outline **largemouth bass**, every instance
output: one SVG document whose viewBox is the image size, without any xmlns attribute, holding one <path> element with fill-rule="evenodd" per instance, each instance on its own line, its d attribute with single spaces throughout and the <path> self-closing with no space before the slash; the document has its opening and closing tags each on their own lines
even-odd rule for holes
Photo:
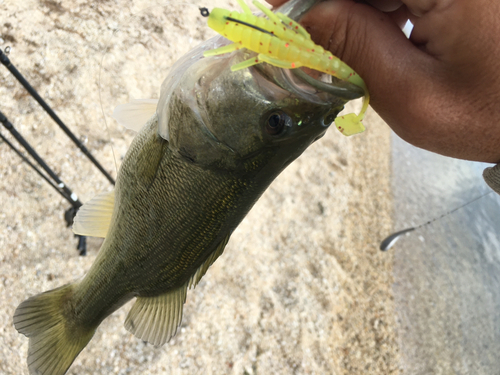
<svg viewBox="0 0 500 375">
<path fill-rule="evenodd" d="M 64 374 L 79 353 L 87 344 L 102 321 L 129 300 L 137 298 L 125 322 L 126 328 L 136 336 L 157 346 L 164 344 L 175 334 L 180 322 L 188 288 L 196 286 L 211 265 L 222 253 L 233 231 L 272 181 L 313 142 L 322 136 L 347 100 L 319 91 L 298 80 L 291 72 L 267 65 L 234 72 L 229 67 L 249 57 L 242 50 L 229 55 L 203 58 L 203 52 L 221 44 L 221 38 L 205 44 L 192 52 L 176 65 L 162 86 L 161 96 L 154 114 L 136 136 L 121 166 L 114 192 L 101 194 L 83 206 L 76 219 L 75 233 L 106 237 L 90 270 L 82 280 L 32 297 L 20 304 L 14 315 L 14 323 L 17 330 L 29 337 L 28 366 L 31 374 Z"/>
</svg>

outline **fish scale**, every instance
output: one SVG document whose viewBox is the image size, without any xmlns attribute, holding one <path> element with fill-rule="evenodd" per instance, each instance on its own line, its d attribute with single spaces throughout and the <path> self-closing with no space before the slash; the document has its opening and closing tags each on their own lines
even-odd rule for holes
<svg viewBox="0 0 500 375">
<path fill-rule="evenodd" d="M 100 251 L 100 255 L 78 289 L 85 290 L 101 290 L 98 286 L 102 278 L 114 280 L 113 284 L 102 282 L 113 291 L 103 290 L 101 294 L 95 292 L 91 301 L 82 297 L 77 306 L 83 307 L 79 315 L 83 318 L 87 313 L 90 320 L 101 313 L 95 306 L 107 301 L 121 301 L 121 296 L 134 291 L 135 296 L 153 296 L 181 286 L 185 283 L 213 251 L 219 242 L 232 231 L 248 210 L 241 210 L 245 196 L 252 193 L 252 183 L 235 176 L 229 179 L 228 172 L 219 174 L 212 170 L 204 170 L 174 155 L 167 149 L 153 180 L 139 180 L 148 174 L 149 160 L 155 157 L 141 158 L 141 152 L 150 148 L 149 144 L 158 142 L 167 143 L 148 128 L 134 140 L 122 168 L 131 171 L 118 177 L 115 193 L 118 198 L 123 192 L 140 190 L 136 196 L 127 195 L 127 200 L 132 200 L 118 210 L 116 223 L 121 223 L 120 216 L 143 217 L 146 212 L 156 211 L 154 216 L 167 218 L 159 223 L 158 227 L 152 226 L 149 221 L 147 227 L 138 226 L 136 221 L 110 227 L 109 236 L 113 238 L 113 242 L 105 241 Z M 136 231 L 155 232 L 154 236 L 147 241 L 142 237 L 136 237 Z M 200 216 L 192 213 L 197 210 L 200 201 L 204 202 L 202 210 L 209 215 Z M 163 199 L 152 202 L 148 196 L 163 197 Z M 206 180 L 206 189 L 201 190 L 197 187 Z M 121 268 L 118 262 L 122 259 L 127 260 Z M 143 269 L 147 269 L 150 276 L 145 278 Z M 134 243 L 130 237 L 139 239 L 140 243 Z M 143 164 L 137 163 L 137 159 L 147 161 Z M 129 251 L 139 255 L 129 256 Z M 176 188 L 182 182 L 183 189 Z M 155 249 L 153 253 L 143 249 Z M 119 290 L 122 285 L 127 286 L 124 290 Z M 102 268 L 106 269 L 105 275 L 101 272 Z M 119 271 L 127 269 L 127 273 Z"/>
</svg>

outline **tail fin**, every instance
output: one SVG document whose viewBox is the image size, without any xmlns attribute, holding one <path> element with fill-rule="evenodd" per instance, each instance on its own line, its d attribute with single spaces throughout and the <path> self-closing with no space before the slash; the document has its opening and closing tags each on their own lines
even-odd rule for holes
<svg viewBox="0 0 500 375">
<path fill-rule="evenodd" d="M 19 332 L 29 337 L 28 364 L 30 374 L 51 375 L 63 375 L 83 348 L 88 344 L 96 329 L 87 329 L 77 326 L 65 317 L 70 311 L 70 305 L 71 297 L 75 284 L 69 284 L 59 288 L 34 296 L 21 303 L 16 310 L 14 316 L 14 325 Z"/>
</svg>

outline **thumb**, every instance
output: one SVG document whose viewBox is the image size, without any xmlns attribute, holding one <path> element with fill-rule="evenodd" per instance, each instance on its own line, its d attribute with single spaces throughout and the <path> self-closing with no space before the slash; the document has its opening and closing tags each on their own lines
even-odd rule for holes
<svg viewBox="0 0 500 375">
<path fill-rule="evenodd" d="M 391 125 L 399 122 L 399 118 L 411 101 L 409 87 L 414 95 L 419 86 L 428 88 L 429 84 L 425 68 L 429 63 L 426 56 L 410 42 L 390 16 L 370 6 L 349 0 L 336 0 L 320 3 L 310 11 L 301 19 L 301 23 L 310 33 L 314 41 L 333 53 L 358 73 L 364 80 L 370 93 L 372 107 Z"/>
</svg>

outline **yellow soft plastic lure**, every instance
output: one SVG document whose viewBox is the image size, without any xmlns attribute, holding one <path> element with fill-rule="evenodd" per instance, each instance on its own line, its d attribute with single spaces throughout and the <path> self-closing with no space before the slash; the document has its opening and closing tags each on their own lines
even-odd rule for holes
<svg viewBox="0 0 500 375">
<path fill-rule="evenodd" d="M 342 133 L 347 136 L 362 132 L 366 129 L 361 122 L 367 110 L 369 101 L 369 94 L 362 78 L 351 68 L 329 52 L 313 42 L 308 32 L 296 22 L 281 13 L 274 13 L 256 0 L 252 3 L 270 19 L 254 16 L 243 0 L 237 0 L 244 13 L 218 8 L 214 8 L 210 14 L 206 8 L 201 8 L 201 14 L 208 18 L 208 26 L 234 43 L 226 46 L 205 52 L 203 56 L 212 56 L 228 53 L 243 48 L 256 52 L 257 56 L 232 66 L 230 70 L 234 71 L 242 69 L 264 62 L 281 68 L 290 69 L 305 67 L 329 74 L 342 80 L 350 82 L 362 88 L 365 94 L 362 108 L 358 116 L 352 113 L 335 118 L 336 127 Z"/>
</svg>

